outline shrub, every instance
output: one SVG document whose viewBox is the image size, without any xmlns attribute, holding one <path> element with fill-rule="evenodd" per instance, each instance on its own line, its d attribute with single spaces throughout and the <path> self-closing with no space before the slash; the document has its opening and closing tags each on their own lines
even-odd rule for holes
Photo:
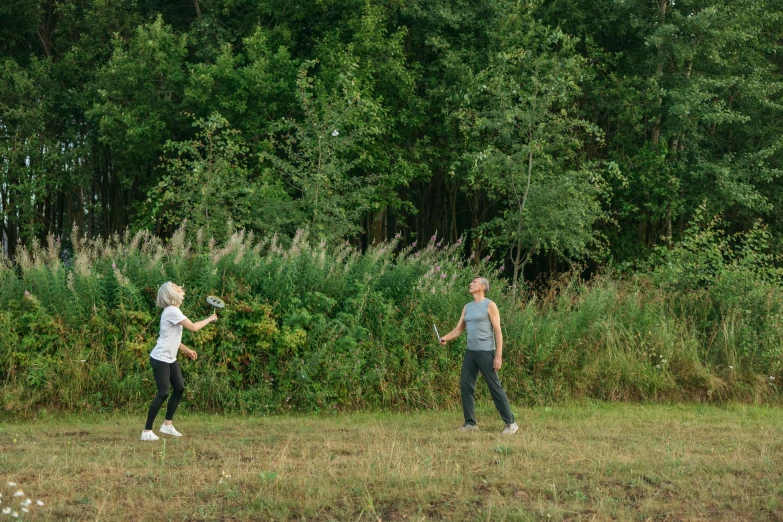
<svg viewBox="0 0 783 522">
<path fill-rule="evenodd" d="M 74 236 L 71 262 L 62 263 L 60 246 L 54 239 L 18 253 L 16 263 L 0 262 L 0 400 L 4 409 L 21 410 L 42 406 L 69 409 L 143 409 L 155 392 L 147 357 L 156 340 L 160 310 L 154 304 L 158 286 L 169 279 L 184 285 L 187 293 L 182 312 L 195 320 L 210 314 L 205 296 L 219 294 L 227 304 L 216 324 L 182 339 L 199 353 L 199 360 L 183 362 L 188 408 L 250 412 L 323 411 L 365 408 L 409 409 L 454 407 L 459 404 L 458 382 L 465 337 L 442 347 L 433 339 L 433 322 L 444 332 L 454 327 L 469 296 L 466 285 L 479 273 L 493 281 L 491 297 L 500 307 L 505 337 L 503 383 L 513 401 L 534 404 L 577 398 L 613 400 L 776 400 L 781 357 L 783 292 L 752 270 L 721 270 L 707 287 L 662 285 L 656 274 L 622 279 L 606 273 L 586 283 L 570 273 L 542 292 L 529 290 L 516 301 L 489 262 L 465 263 L 461 244 L 443 246 L 436 239 L 418 249 L 399 249 L 394 241 L 373 246 L 364 255 L 345 244 L 320 244 L 301 231 L 285 245 L 276 237 L 259 240 L 240 231 L 220 245 L 180 229 L 167 244 L 145 232 L 89 241 Z"/>
</svg>

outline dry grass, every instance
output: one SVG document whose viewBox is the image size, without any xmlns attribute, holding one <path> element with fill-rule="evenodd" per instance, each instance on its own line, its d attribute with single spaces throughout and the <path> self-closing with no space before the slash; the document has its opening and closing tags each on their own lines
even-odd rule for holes
<svg viewBox="0 0 783 522">
<path fill-rule="evenodd" d="M 6 483 L 14 480 L 32 497 L 42 499 L 46 505 L 34 511 L 37 520 L 581 520 L 783 520 L 783 409 L 741 406 L 588 405 L 517 410 L 521 431 L 513 437 L 501 437 L 496 413 L 485 405 L 479 411 L 485 430 L 477 433 L 457 433 L 452 430 L 460 422 L 459 413 L 347 414 L 338 416 L 245 418 L 236 416 L 180 415 L 175 425 L 187 435 L 180 440 L 142 444 L 137 440 L 143 423 L 142 416 L 110 415 L 103 418 L 47 415 L 25 420 L 13 419 L 0 425 L 0 475 L 5 507 L 11 501 Z"/>
</svg>

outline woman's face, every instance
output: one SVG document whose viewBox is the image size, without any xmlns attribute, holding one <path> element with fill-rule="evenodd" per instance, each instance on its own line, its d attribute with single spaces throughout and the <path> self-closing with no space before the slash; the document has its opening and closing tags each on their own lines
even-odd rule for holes
<svg viewBox="0 0 783 522">
<path fill-rule="evenodd" d="M 176 284 L 173 284 L 174 290 L 178 293 L 184 298 L 185 294 L 185 292 L 184 288 Z"/>
</svg>

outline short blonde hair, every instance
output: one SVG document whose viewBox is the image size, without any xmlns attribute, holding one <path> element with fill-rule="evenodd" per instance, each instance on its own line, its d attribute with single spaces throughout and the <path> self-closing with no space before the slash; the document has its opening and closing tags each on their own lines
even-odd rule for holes
<svg viewBox="0 0 783 522">
<path fill-rule="evenodd" d="M 168 306 L 180 306 L 183 301 L 183 296 L 175 290 L 174 285 L 170 280 L 161 286 L 158 291 L 156 303 L 158 307 L 164 308 Z"/>
</svg>

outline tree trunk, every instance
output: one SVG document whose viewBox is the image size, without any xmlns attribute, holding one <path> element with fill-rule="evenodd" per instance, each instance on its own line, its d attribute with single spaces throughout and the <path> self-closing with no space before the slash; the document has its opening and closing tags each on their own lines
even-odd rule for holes
<svg viewBox="0 0 783 522">
<path fill-rule="evenodd" d="M 374 245 L 380 243 L 385 239 L 384 234 L 384 224 L 386 211 L 384 210 L 372 214 L 371 229 L 371 235 L 370 242 Z"/>
<path fill-rule="evenodd" d="M 654 144 L 658 144 L 660 135 L 661 115 L 659 114 L 656 119 L 655 123 L 653 125 L 651 136 L 651 142 Z M 660 109 L 662 102 L 662 98 L 658 97 L 658 103 Z"/>
<path fill-rule="evenodd" d="M 651 140 L 653 144 L 657 144 L 659 141 L 662 116 L 659 111 L 659 113 L 653 125 Z M 657 59 L 656 79 L 659 83 L 659 91 L 660 89 L 660 82 L 663 72 L 663 49 L 658 45 L 657 54 L 658 61 Z M 661 0 L 659 4 L 659 20 L 660 26 L 664 24 L 668 4 L 668 0 Z M 661 110 L 662 104 L 662 97 L 658 96 L 658 109 Z"/>
<path fill-rule="evenodd" d="M 529 132 L 528 153 L 528 173 L 526 186 L 524 194 L 518 209 L 519 215 L 519 223 L 517 235 L 521 235 L 522 227 L 523 212 L 526 206 L 526 202 L 529 192 L 532 177 L 533 155 L 532 132 Z M 532 250 L 526 254 L 524 260 L 521 257 L 521 251 L 522 247 L 520 238 L 517 236 L 516 245 L 516 253 L 513 257 L 514 269 L 512 284 L 512 292 L 514 299 L 516 299 L 518 284 L 518 277 L 525 264 L 529 261 Z"/>
<path fill-rule="evenodd" d="M 90 189 L 89 202 L 87 206 L 88 214 L 88 238 L 92 240 L 95 236 L 95 218 L 94 211 L 95 183 L 94 178 L 91 184 Z"/>
<path fill-rule="evenodd" d="M 646 213 L 642 215 L 641 222 L 640 220 L 639 224 L 637 237 L 640 242 L 645 245 L 647 244 L 647 218 Z"/>
<path fill-rule="evenodd" d="M 7 184 L 8 189 L 6 197 L 5 212 L 7 217 L 6 226 L 7 251 L 9 258 L 14 259 L 16 248 L 16 244 L 18 240 L 18 231 L 16 222 L 13 218 L 16 213 L 16 209 L 14 205 L 14 201 L 10 193 L 10 184 Z"/>
</svg>

